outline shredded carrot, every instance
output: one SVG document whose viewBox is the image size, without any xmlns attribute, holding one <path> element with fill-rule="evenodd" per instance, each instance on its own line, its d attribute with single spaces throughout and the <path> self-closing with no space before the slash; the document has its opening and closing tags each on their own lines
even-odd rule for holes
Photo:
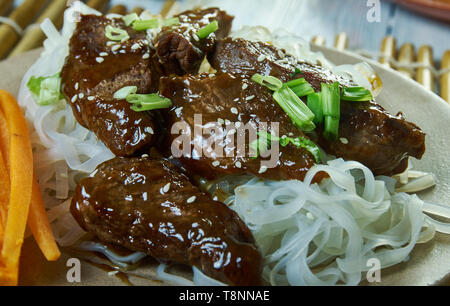
<svg viewBox="0 0 450 306">
<path fill-rule="evenodd" d="M 47 215 L 42 197 L 37 180 L 34 177 L 33 181 L 31 205 L 28 217 L 28 225 L 30 228 L 36 241 L 47 260 L 54 261 L 58 259 L 60 255 L 60 252 L 57 245 L 53 235 Z"/>
<path fill-rule="evenodd" d="M 0 185 L 0 252 L 2 248 L 4 231 L 6 225 L 7 211 L 8 204 L 9 200 L 9 175 L 8 171 L 4 162 L 3 156 L 4 155 L 0 154 L 0 182 L 2 182 Z"/>
<path fill-rule="evenodd" d="M 33 158 L 30 138 L 26 121 L 21 109 L 14 97 L 5 91 L 0 90 L 0 107 L 6 120 L 8 130 L 9 142 L 9 148 L 8 152 L 10 173 L 9 172 L 10 182 L 9 202 L 0 260 L 0 284 L 17 285 L 20 253 L 23 242 L 27 219 L 30 204 L 32 191 L 33 167 Z M 6 148 L 2 148 L 3 153 Z"/>
</svg>

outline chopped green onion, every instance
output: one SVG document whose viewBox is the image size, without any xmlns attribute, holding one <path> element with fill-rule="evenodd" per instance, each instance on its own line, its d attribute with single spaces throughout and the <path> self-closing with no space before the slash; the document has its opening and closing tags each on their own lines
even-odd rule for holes
<svg viewBox="0 0 450 306">
<path fill-rule="evenodd" d="M 285 135 L 280 138 L 276 137 L 265 131 L 263 132 L 258 132 L 259 140 L 266 144 L 273 142 L 278 141 L 281 146 L 285 147 L 290 144 L 294 145 L 298 148 L 303 148 L 312 154 L 316 162 L 316 163 L 320 163 L 322 160 L 321 152 L 319 148 L 315 143 L 308 139 L 300 136 L 295 138 L 285 136 Z M 261 149 L 261 145 L 259 148 Z"/>
<path fill-rule="evenodd" d="M 325 120 L 324 118 L 325 124 L 324 123 L 325 128 L 323 134 L 324 137 L 329 140 L 335 140 L 338 138 L 339 124 L 339 118 L 337 118 L 329 116 L 325 116 Z"/>
<path fill-rule="evenodd" d="M 174 17 L 174 18 L 165 19 L 162 23 L 163 26 L 171 26 L 179 24 L 180 22 L 178 17 Z"/>
<path fill-rule="evenodd" d="M 108 39 L 115 41 L 121 41 L 123 42 L 129 39 L 129 37 L 128 32 L 120 28 L 110 26 L 109 24 L 105 29 L 106 30 L 106 34 L 105 34 Z"/>
<path fill-rule="evenodd" d="M 159 21 L 156 19 L 151 19 L 147 20 L 136 20 L 134 21 L 133 26 L 134 30 L 138 31 L 142 31 L 154 28 L 158 28 L 159 26 Z"/>
<path fill-rule="evenodd" d="M 126 26 L 130 26 L 134 22 L 139 19 L 139 17 L 137 13 L 133 13 L 122 17 L 123 20 Z"/>
<path fill-rule="evenodd" d="M 302 97 L 314 93 L 314 90 L 310 84 L 303 78 L 300 78 L 284 83 L 291 88 L 297 96 Z"/>
<path fill-rule="evenodd" d="M 322 92 L 323 113 L 325 116 L 329 116 L 334 117 L 340 119 L 340 90 L 338 81 L 332 84 L 327 84 L 323 83 L 321 84 Z"/>
<path fill-rule="evenodd" d="M 363 87 L 344 87 L 342 91 L 341 96 L 342 100 L 349 101 L 369 101 L 373 100 L 373 97 L 371 91 Z"/>
<path fill-rule="evenodd" d="M 61 79 L 59 73 L 55 74 L 55 75 L 47 77 L 37 77 L 32 76 L 27 84 L 28 87 L 33 97 L 38 104 L 42 106 L 54 104 L 64 97 L 61 95 Z"/>
<path fill-rule="evenodd" d="M 218 30 L 219 29 L 219 25 L 217 20 L 214 20 L 214 21 L 200 29 L 196 34 L 199 37 L 197 38 L 203 39 L 207 37 L 212 33 Z"/>
<path fill-rule="evenodd" d="M 279 90 L 283 85 L 282 81 L 279 79 L 275 77 L 271 76 L 264 76 L 260 74 L 256 74 L 252 76 L 251 80 L 259 84 L 264 86 L 273 91 Z"/>
<path fill-rule="evenodd" d="M 131 94 L 126 97 L 127 102 L 132 103 L 131 109 L 138 112 L 143 111 L 147 111 L 151 110 L 167 108 L 172 106 L 172 103 L 170 99 L 162 97 L 157 94 Z"/>
<path fill-rule="evenodd" d="M 137 91 L 137 86 L 126 86 L 115 92 L 113 97 L 118 100 L 122 100 L 127 98 L 130 94 L 135 94 Z"/>
<path fill-rule="evenodd" d="M 312 120 L 315 118 L 314 114 L 292 90 L 287 86 L 283 84 L 282 88 L 274 92 L 273 97 L 284 111 L 285 111 L 297 127 L 307 132 L 309 132 L 315 129 L 315 126 Z"/>
<path fill-rule="evenodd" d="M 262 134 L 267 137 L 260 137 L 250 143 L 249 147 L 255 152 L 255 156 L 250 157 L 253 159 L 259 158 L 258 157 L 260 154 L 260 152 L 263 152 L 270 148 L 271 144 L 271 139 L 270 136 L 272 135 L 266 132 L 269 136 Z M 260 133 L 258 133 L 258 136 L 260 136 Z"/>
<path fill-rule="evenodd" d="M 300 69 L 296 67 L 294 73 L 290 74 L 291 79 L 292 78 L 296 76 L 297 74 L 301 74 L 301 70 Z"/>
<path fill-rule="evenodd" d="M 313 121 L 316 124 L 322 124 L 323 122 L 323 112 L 322 97 L 321 93 L 312 93 L 307 96 L 307 105 L 310 110 L 314 113 L 315 117 Z"/>
</svg>

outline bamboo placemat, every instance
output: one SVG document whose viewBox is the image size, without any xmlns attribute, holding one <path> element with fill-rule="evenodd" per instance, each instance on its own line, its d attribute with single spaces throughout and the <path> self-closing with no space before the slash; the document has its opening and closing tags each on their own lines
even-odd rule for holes
<svg viewBox="0 0 450 306">
<path fill-rule="evenodd" d="M 29 50 L 40 47 L 45 39 L 45 36 L 38 25 L 48 17 L 58 29 L 62 27 L 63 13 L 67 6 L 68 0 L 25 0 L 19 7 L 13 7 L 13 0 L 0 0 L 0 16 L 2 16 L 0 28 L 0 60 L 17 55 Z M 398 47 L 395 38 L 391 36 L 387 36 L 382 39 L 379 52 L 370 52 L 363 50 L 349 50 L 377 60 L 388 67 L 397 70 L 407 77 L 414 79 L 428 89 L 437 93 L 445 100 L 450 103 L 450 49 L 442 55 L 441 63 L 434 63 L 433 50 L 431 46 L 424 45 L 416 47 L 408 43 Z M 144 8 L 137 7 L 128 12 L 126 5 L 110 6 L 110 0 L 86 0 L 87 5 L 104 13 L 126 14 L 132 12 L 141 13 Z M 340 50 L 347 50 L 349 43 L 349 39 L 347 33 L 338 33 L 335 38 L 333 46 Z M 166 0 L 161 10 L 161 15 L 166 16 L 176 9 L 176 0 Z M 325 39 L 319 35 L 312 39 L 311 43 L 319 45 L 326 45 Z"/>
</svg>

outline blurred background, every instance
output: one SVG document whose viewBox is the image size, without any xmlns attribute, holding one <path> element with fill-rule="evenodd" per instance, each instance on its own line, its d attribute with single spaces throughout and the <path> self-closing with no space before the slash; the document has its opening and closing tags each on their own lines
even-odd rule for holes
<svg viewBox="0 0 450 306">
<path fill-rule="evenodd" d="M 170 15 L 182 10 L 199 6 L 220 6 L 236 16 L 234 27 L 238 28 L 243 25 L 263 25 L 273 30 L 284 28 L 315 44 L 339 49 L 345 52 L 354 52 L 381 62 L 388 67 L 399 71 L 405 76 L 416 80 L 426 88 L 435 92 L 450 103 L 449 87 L 450 81 L 450 0 L 276 0 L 116 0 L 84 0 L 88 5 L 105 13 L 126 14 L 132 12 L 140 12 L 145 8 L 156 14 Z M 58 28 L 62 23 L 62 13 L 71 0 L 0 0 L 0 60 L 20 55 L 27 51 L 40 47 L 45 38 L 37 24 L 49 17 Z"/>
</svg>

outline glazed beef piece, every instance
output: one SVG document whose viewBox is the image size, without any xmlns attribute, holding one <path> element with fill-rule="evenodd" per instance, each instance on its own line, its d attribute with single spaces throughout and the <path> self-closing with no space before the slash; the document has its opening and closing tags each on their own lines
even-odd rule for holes
<svg viewBox="0 0 450 306">
<path fill-rule="evenodd" d="M 179 17 L 180 24 L 164 27 L 153 41 L 159 61 L 164 67 L 165 75 L 174 74 L 181 75 L 189 73 L 197 73 L 198 70 L 204 58 L 213 48 L 216 41 L 227 36 L 231 29 L 233 17 L 228 15 L 225 11 L 222 11 L 217 8 L 210 8 L 201 10 L 188 10 L 174 17 Z M 218 20 L 219 29 L 205 38 L 200 39 L 195 34 L 198 30 L 214 21 Z"/>
<path fill-rule="evenodd" d="M 319 138 L 315 139 L 325 150 L 329 154 L 349 160 L 356 160 L 367 166 L 377 175 L 390 175 L 400 173 L 406 169 L 408 156 L 420 159 L 425 151 L 425 135 L 416 125 L 405 120 L 401 115 L 391 116 L 380 106 L 372 101 L 364 102 L 351 102 L 341 101 L 341 116 L 339 128 L 339 140 L 329 141 L 321 137 L 322 133 L 321 126 L 317 130 Z M 324 67 L 312 65 L 299 61 L 282 50 L 261 42 L 252 42 L 241 39 L 226 38 L 217 43 L 214 51 L 209 58 L 211 65 L 218 70 L 250 78 L 256 73 L 278 77 L 284 82 L 297 78 L 304 77 L 316 91 L 320 91 L 321 83 L 331 83 L 337 81 L 343 86 L 356 86 L 349 81 L 335 75 Z M 300 73 L 294 74 L 296 68 L 300 69 Z"/>
<path fill-rule="evenodd" d="M 196 187 L 170 163 L 164 160 L 156 160 L 148 158 L 116 158 L 100 165 L 94 175 L 81 181 L 77 187 L 72 201 L 71 212 L 81 226 L 104 242 L 121 246 L 134 251 L 144 252 L 160 260 L 195 266 L 211 277 L 231 285 L 260 285 L 262 260 L 251 233 L 239 216 L 224 204 L 213 201 Z"/>
<path fill-rule="evenodd" d="M 271 122 L 279 123 L 279 136 L 306 137 L 293 124 L 290 119 L 273 98 L 270 91 L 254 82 L 224 73 L 217 75 L 201 75 L 178 77 L 165 77 L 161 79 L 160 88 L 160 94 L 172 100 L 173 105 L 166 117 L 168 124 L 173 127 L 169 144 L 166 148 L 170 150 L 169 154 L 173 154 L 191 174 L 196 174 L 207 179 L 214 179 L 223 175 L 249 173 L 265 178 L 280 180 L 298 179 L 303 180 L 306 173 L 315 163 L 314 158 L 309 151 L 290 145 L 283 147 L 279 147 L 279 153 L 272 151 L 273 157 L 260 155 L 257 159 L 251 157 L 249 147 L 251 134 L 255 139 L 255 134 L 261 130 L 272 131 Z M 186 152 L 186 145 L 176 140 L 184 138 L 182 130 L 191 131 L 188 138 L 189 144 Z M 262 161 L 273 161 L 274 165 L 262 166 Z M 199 128 L 203 128 L 200 134 L 195 131 Z M 188 128 L 182 127 L 185 122 Z M 217 129 L 213 133 L 210 128 Z M 201 122 L 196 122 L 200 117 Z"/>
<path fill-rule="evenodd" d="M 156 129 L 154 122 L 149 113 L 143 112 L 135 112 L 130 109 L 130 104 L 124 100 L 116 100 L 112 97 L 116 91 L 126 86 L 138 86 L 138 93 L 149 93 L 156 92 L 160 75 L 158 66 L 153 57 L 154 51 L 149 47 L 145 32 L 137 32 L 123 23 L 122 19 L 109 19 L 103 16 L 83 15 L 70 41 L 70 53 L 61 72 L 63 93 L 66 99 L 71 105 L 75 116 L 79 123 L 95 133 L 116 156 L 130 156 L 147 148 L 152 144 L 152 136 Z M 105 36 L 105 29 L 109 25 L 126 30 L 130 36 L 128 40 L 111 45 L 111 41 Z"/>
</svg>

